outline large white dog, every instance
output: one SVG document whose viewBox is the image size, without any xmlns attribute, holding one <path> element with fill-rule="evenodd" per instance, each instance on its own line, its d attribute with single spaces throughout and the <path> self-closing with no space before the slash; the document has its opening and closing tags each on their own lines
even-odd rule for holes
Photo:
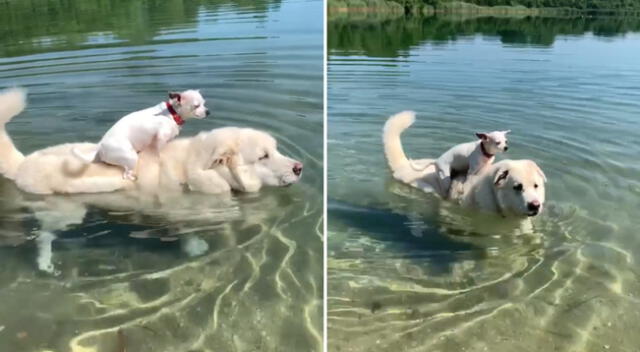
<svg viewBox="0 0 640 352">
<path fill-rule="evenodd" d="M 24 204 L 18 201 L 23 195 L 19 190 L 9 196 L 16 201 L 16 206 L 30 207 L 40 224 L 37 234 L 36 241 L 38 251 L 37 262 L 40 269 L 50 273 L 54 273 L 52 243 L 56 238 L 55 232 L 82 222 L 89 205 L 113 210 L 150 209 L 156 212 L 163 207 L 183 209 L 194 207 L 194 200 L 199 208 L 206 202 L 223 203 L 230 197 L 216 197 L 212 199 L 194 194 L 190 197 L 180 196 L 184 189 L 211 194 L 229 194 L 231 190 L 254 192 L 265 186 L 288 186 L 299 181 L 303 167 L 302 163 L 282 155 L 278 150 L 276 140 L 265 132 L 247 128 L 227 127 L 201 133 L 194 137 L 177 139 L 168 143 L 159 154 L 151 150 L 144 151 L 139 154 L 137 182 L 123 180 L 120 167 L 99 163 L 86 163 L 78 159 L 73 152 L 74 148 L 84 152 L 94 151 L 97 144 L 89 143 L 65 144 L 42 149 L 25 156 L 18 150 L 7 133 L 5 125 L 26 107 L 26 93 L 20 89 L 10 89 L 0 92 L 0 175 L 14 181 L 21 191 L 38 194 L 86 194 L 73 197 L 59 197 L 51 196 Z M 199 254 L 206 244 L 196 236 L 186 236 L 181 241 L 183 249 L 191 255 Z M 95 196 L 90 193 L 119 192 Z"/>
<path fill-rule="evenodd" d="M 90 143 L 63 144 L 36 151 L 26 156 L 17 149 L 6 132 L 5 125 L 26 107 L 25 91 L 18 89 L 11 89 L 0 93 L 0 174 L 14 181 L 21 190 L 31 193 L 44 194 L 64 194 L 109 192 L 121 190 L 134 190 L 163 193 L 172 190 L 180 191 L 185 188 L 195 191 L 209 193 L 224 193 L 233 190 L 248 192 L 258 191 L 262 186 L 285 186 L 298 182 L 302 172 L 303 164 L 279 153 L 276 140 L 265 132 L 247 128 L 227 127 L 201 133 L 193 137 L 176 139 L 168 143 L 160 152 L 146 150 L 139 153 L 137 182 L 124 180 L 118 167 L 101 163 L 87 164 L 74 155 L 73 150 L 88 153 L 96 150 L 96 144 Z"/>
<path fill-rule="evenodd" d="M 545 187 L 546 177 L 536 163 L 530 160 L 504 160 L 486 167 L 477 174 L 466 177 L 456 178 L 451 185 L 450 191 L 442 188 L 433 159 L 422 159 L 410 161 L 405 154 L 400 140 L 401 133 L 415 121 L 415 112 L 405 111 L 392 116 L 388 120 L 385 125 L 383 135 L 384 150 L 390 168 L 395 179 L 428 192 L 435 192 L 444 198 L 449 198 L 463 205 L 508 216 L 524 217 L 537 215 L 542 211 L 545 199 Z M 421 166 L 425 169 L 418 169 L 413 165 Z"/>
</svg>

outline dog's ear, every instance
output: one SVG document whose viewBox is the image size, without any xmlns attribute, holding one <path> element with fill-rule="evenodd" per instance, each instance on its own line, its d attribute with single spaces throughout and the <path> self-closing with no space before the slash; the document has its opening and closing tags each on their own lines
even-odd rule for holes
<svg viewBox="0 0 640 352">
<path fill-rule="evenodd" d="M 494 185 L 497 187 L 502 187 L 506 181 L 507 178 L 509 174 L 509 170 L 505 168 L 501 168 L 496 171 L 496 172 L 494 176 Z"/>
<path fill-rule="evenodd" d="M 238 152 L 235 147 L 229 146 L 225 146 L 223 147 L 219 147 L 215 149 L 211 155 L 209 165 L 209 169 L 219 166 L 234 167 L 237 161 L 236 159 Z"/>
<path fill-rule="evenodd" d="M 534 162 L 532 161 L 530 162 L 533 168 L 542 178 L 545 183 L 547 182 L 547 180 L 546 176 L 539 166 Z"/>
<path fill-rule="evenodd" d="M 488 137 L 486 133 L 482 133 L 476 132 L 475 134 L 477 137 L 478 138 L 484 141 L 485 141 L 489 138 Z"/>
<path fill-rule="evenodd" d="M 511 130 L 505 130 L 507 131 L 502 131 L 502 133 L 506 135 L 506 134 L 511 132 Z"/>
<path fill-rule="evenodd" d="M 181 101 L 181 94 L 177 92 L 169 92 L 168 95 L 170 100 L 176 100 L 179 104 Z"/>
</svg>

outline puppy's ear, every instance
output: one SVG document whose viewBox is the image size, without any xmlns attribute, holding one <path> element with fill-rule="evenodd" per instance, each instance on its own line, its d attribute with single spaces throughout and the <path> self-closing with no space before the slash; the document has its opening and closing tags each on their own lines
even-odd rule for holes
<svg viewBox="0 0 640 352">
<path fill-rule="evenodd" d="M 489 138 L 488 137 L 486 133 L 480 133 L 476 132 L 475 134 L 477 137 L 478 138 L 484 141 L 485 141 Z"/>
<path fill-rule="evenodd" d="M 511 130 L 505 130 L 507 131 L 503 131 L 502 130 L 503 134 L 507 135 L 506 134 L 511 132 Z"/>
<path fill-rule="evenodd" d="M 494 185 L 497 187 L 502 187 L 506 181 L 508 177 L 509 173 L 509 169 L 501 168 L 496 171 L 496 172 L 494 176 Z"/>
<path fill-rule="evenodd" d="M 177 92 L 169 92 L 168 95 L 170 100 L 176 100 L 179 104 L 181 101 L 181 94 Z"/>
<path fill-rule="evenodd" d="M 542 178 L 545 183 L 547 182 L 547 180 L 546 176 L 539 166 L 535 163 L 536 162 L 531 161 L 531 164 L 533 168 Z"/>
</svg>

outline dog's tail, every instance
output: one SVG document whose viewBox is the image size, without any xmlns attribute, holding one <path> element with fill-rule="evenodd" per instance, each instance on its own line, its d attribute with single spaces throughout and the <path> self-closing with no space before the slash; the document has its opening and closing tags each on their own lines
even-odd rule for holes
<svg viewBox="0 0 640 352">
<path fill-rule="evenodd" d="M 408 161 L 410 166 L 412 170 L 419 172 L 422 172 L 432 165 L 436 164 L 436 162 L 435 160 L 421 165 L 417 165 L 414 161 L 414 160 L 409 159 Z"/>
<path fill-rule="evenodd" d="M 17 169 L 24 159 L 24 155 L 16 148 L 13 142 L 7 133 L 6 128 L 6 124 L 15 116 L 21 113 L 26 108 L 26 90 L 21 88 L 11 88 L 0 92 L 0 174 L 8 178 L 13 180 Z"/>
<path fill-rule="evenodd" d="M 390 168 L 394 173 L 405 166 L 410 162 L 404 152 L 400 138 L 400 136 L 405 129 L 412 125 L 415 120 L 415 112 L 411 111 L 404 111 L 390 117 L 385 124 L 383 132 L 383 140 L 385 155 Z"/>
<path fill-rule="evenodd" d="M 88 164 L 97 161 L 98 157 L 98 148 L 90 152 L 86 153 L 80 151 L 75 147 L 74 146 L 71 150 L 72 154 L 83 162 Z"/>
</svg>

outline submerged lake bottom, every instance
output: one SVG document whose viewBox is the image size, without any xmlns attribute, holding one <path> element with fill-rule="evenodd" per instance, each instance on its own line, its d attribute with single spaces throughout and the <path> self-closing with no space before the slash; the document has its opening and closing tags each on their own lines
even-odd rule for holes
<svg viewBox="0 0 640 352">
<path fill-rule="evenodd" d="M 305 197 L 303 189 L 286 195 L 267 190 L 259 195 L 228 198 L 194 194 L 183 196 L 167 205 L 144 208 L 133 204 L 134 210 L 110 208 L 106 203 L 122 205 L 122 194 L 73 196 L 20 197 L 12 185 L 3 184 L 3 195 L 11 194 L 18 207 L 31 207 L 38 222 L 28 215 L 19 216 L 4 206 L 2 221 L 5 233 L 15 232 L 15 237 L 5 236 L 1 252 L 6 264 L 2 274 L 3 316 L 12 318 L 3 322 L 4 346 L 13 350 L 57 350 L 88 351 L 116 350 L 120 344 L 128 349 L 175 349 L 206 350 L 212 344 L 230 349 L 275 349 L 278 338 L 285 338 L 289 348 L 305 348 L 316 327 L 310 322 L 321 311 L 322 303 L 307 292 L 315 292 L 315 276 L 299 269 L 314 258 L 295 251 L 295 242 L 287 237 L 288 231 L 302 231 L 317 237 L 308 229 L 319 229 L 313 214 L 320 211 L 319 205 L 298 201 Z M 54 237 L 50 246 L 53 271 L 38 270 L 38 264 L 47 251 L 42 248 L 48 236 Z M 307 317 L 308 336 L 295 331 L 293 338 L 279 335 L 282 330 L 301 329 L 299 316 Z M 291 202 L 277 217 L 265 216 L 262 207 Z M 297 215 L 298 206 L 302 206 L 311 216 L 304 219 Z M 231 322 L 243 316 L 252 318 L 252 323 L 237 323 Z M 33 239 L 17 235 L 32 227 Z M 247 324 L 258 324 L 259 329 L 246 330 Z M 280 303 L 288 306 L 286 315 L 281 312 Z M 60 218 L 68 223 L 62 228 L 51 228 L 60 226 Z M 280 304 L 266 306 L 264 299 Z M 279 315 L 278 324 L 269 320 Z"/>
</svg>

